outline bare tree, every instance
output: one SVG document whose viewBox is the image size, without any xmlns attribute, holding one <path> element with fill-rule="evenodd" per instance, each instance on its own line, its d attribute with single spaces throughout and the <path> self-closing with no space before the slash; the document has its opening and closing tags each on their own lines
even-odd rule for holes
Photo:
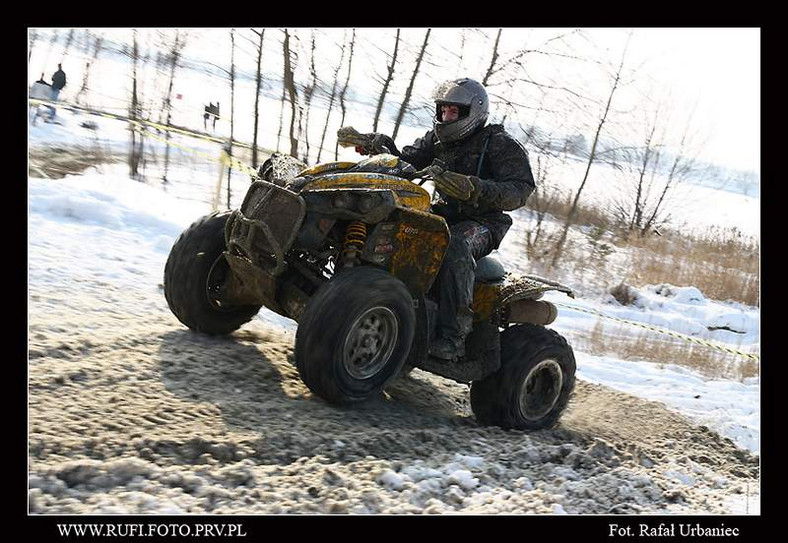
<svg viewBox="0 0 788 543">
<path fill-rule="evenodd" d="M 355 40 L 355 29 L 353 29 L 351 38 L 348 65 L 348 69 L 345 82 L 342 90 L 340 94 L 340 102 L 342 114 L 340 122 L 340 126 L 344 126 L 344 123 L 346 115 L 345 95 L 348 87 L 351 75 L 353 57 Z M 335 161 L 338 157 L 338 147 L 339 149 L 338 140 L 335 143 Z"/>
<path fill-rule="evenodd" d="M 467 29 L 463 28 L 461 32 L 460 41 L 460 51 L 458 57 L 458 66 L 462 66 L 467 39 Z"/>
<path fill-rule="evenodd" d="M 186 41 L 181 39 L 180 31 L 176 29 L 174 41 L 170 50 L 169 57 L 169 78 L 167 92 L 164 103 L 165 110 L 167 115 L 166 120 L 166 126 L 170 126 L 172 115 L 172 92 L 176 70 Z M 166 143 L 165 148 L 165 157 L 163 182 L 167 183 L 170 153 L 170 147 L 169 143 L 171 135 L 169 130 L 165 132 Z"/>
<path fill-rule="evenodd" d="M 29 47 L 28 62 L 30 62 L 32 54 L 32 51 L 34 47 L 38 37 L 38 32 L 34 29 L 30 29 L 29 32 Z"/>
<path fill-rule="evenodd" d="M 431 29 L 427 29 L 423 43 L 417 59 L 415 67 L 408 87 L 407 87 L 405 95 L 400 107 L 396 120 L 392 136 L 392 139 L 396 139 L 400 124 L 407 109 L 411 96 L 416 78 L 419 72 L 420 66 L 424 57 L 428 43 Z"/>
<path fill-rule="evenodd" d="M 378 100 L 373 123 L 373 132 L 377 131 L 378 123 L 388 89 L 393 79 L 394 75 L 395 67 L 397 60 L 400 38 L 401 29 L 397 29 L 395 40 L 395 44 L 393 53 L 391 57 L 391 61 L 387 68 L 387 75 L 384 81 L 382 90 Z"/>
<path fill-rule="evenodd" d="M 131 142 L 129 158 L 130 176 L 135 179 L 138 175 L 138 171 L 143 152 L 144 141 L 141 130 L 139 136 L 139 144 L 137 141 L 137 136 L 138 126 L 135 121 L 138 117 L 139 111 L 138 82 L 138 65 L 139 51 L 137 30 L 133 28 L 133 43 L 131 52 L 132 64 L 132 89 L 131 104 L 129 113 L 129 117 L 132 121 L 130 128 Z"/>
<path fill-rule="evenodd" d="M 77 104 L 80 104 L 82 97 L 86 92 L 88 88 L 88 83 L 91 67 L 97 60 L 102 48 L 104 37 L 101 35 L 97 35 L 93 41 L 91 60 L 87 61 L 84 72 L 82 84 L 75 98 Z"/>
<path fill-rule="evenodd" d="M 309 133 L 309 122 L 311 107 L 311 102 L 317 87 L 317 73 L 315 65 L 315 49 L 316 45 L 315 34 L 314 28 L 311 33 L 310 48 L 310 69 L 311 81 L 304 90 L 305 112 L 304 130 L 305 156 L 305 161 L 308 162 L 310 154 Z"/>
<path fill-rule="evenodd" d="M 551 163 L 555 157 L 548 153 L 540 153 L 536 158 L 534 165 L 534 175 L 536 187 L 528 202 L 528 208 L 533 218 L 531 223 L 526 230 L 525 241 L 526 252 L 531 260 L 540 261 L 550 250 L 551 238 L 544 228 L 544 220 L 547 214 L 557 207 L 560 197 L 560 192 L 553 186 L 549 185 Z"/>
<path fill-rule="evenodd" d="M 64 60 L 73 42 L 75 35 L 75 29 L 70 29 L 68 34 L 67 37 L 63 52 L 62 53 L 62 57 Z"/>
<path fill-rule="evenodd" d="M 602 130 L 609 114 L 614 95 L 619 85 L 632 32 L 629 32 L 622 54 L 621 59 L 613 77 L 613 83 L 604 108 L 596 128 L 583 179 L 573 198 L 569 212 L 565 220 L 560 237 L 556 245 L 551 263 L 552 268 L 556 266 L 561 256 L 568 235 L 568 231 L 576 215 L 581 194 L 588 180 L 590 171 L 596 157 L 597 148 Z"/>
<path fill-rule="evenodd" d="M 681 182 L 698 171 L 697 150 L 690 144 L 691 118 L 681 120 L 684 127 L 676 149 L 671 149 L 668 130 L 670 122 L 662 107 L 658 106 L 651 118 L 647 118 L 646 133 L 643 145 L 638 148 L 626 150 L 624 154 L 625 161 L 634 165 L 630 170 L 634 178 L 634 196 L 627 202 L 627 192 L 617 204 L 617 210 L 620 216 L 627 225 L 628 233 L 642 236 L 664 223 L 669 217 L 663 212 L 667 196 Z M 653 188 L 655 184 L 662 186 L 656 192 Z"/>
<path fill-rule="evenodd" d="M 283 51 L 284 59 L 284 86 L 288 93 L 291 106 L 291 119 L 289 131 L 290 147 L 290 155 L 298 159 L 298 140 L 295 135 L 295 125 L 297 121 L 297 113 L 298 97 L 294 79 L 293 62 L 291 57 L 290 38 L 289 32 L 285 28 L 284 33 Z"/>
<path fill-rule="evenodd" d="M 253 142 L 252 147 L 252 163 L 254 168 L 256 169 L 258 165 L 257 157 L 258 149 L 257 143 L 258 133 L 259 111 L 259 101 L 262 77 L 261 77 L 264 36 L 265 32 L 265 27 L 259 32 L 252 30 L 259 38 L 257 53 L 256 89 L 255 93 L 254 114 Z"/>
<path fill-rule="evenodd" d="M 58 30 L 54 30 L 50 38 L 49 43 L 46 54 L 45 53 L 43 64 L 46 68 L 48 62 L 54 46 L 57 42 L 59 33 Z"/>
<path fill-rule="evenodd" d="M 482 80 L 482 85 L 486 87 L 489 83 L 490 78 L 496 71 L 496 65 L 498 61 L 499 55 L 498 51 L 502 29 L 499 29 L 494 43 L 491 57 L 491 61 L 488 67 Z"/>
<path fill-rule="evenodd" d="M 280 100 L 280 111 L 279 124 L 276 141 L 276 151 L 279 152 L 280 148 L 280 144 L 281 136 L 284 124 L 284 112 L 286 99 L 287 87 L 286 82 L 287 78 L 286 71 L 286 62 L 283 67 L 282 86 L 282 92 Z M 284 41 L 283 46 L 284 48 Z"/>
<path fill-rule="evenodd" d="M 340 58 L 336 66 L 334 73 L 331 93 L 327 110 L 326 118 L 321 137 L 317 155 L 316 162 L 320 162 L 322 152 L 326 134 L 329 124 L 330 117 L 333 109 L 333 105 L 336 97 L 337 87 L 339 83 L 338 79 L 340 70 L 344 60 L 346 44 L 344 35 L 341 49 Z"/>
<path fill-rule="evenodd" d="M 698 162 L 696 156 L 688 152 L 688 136 L 687 131 L 685 131 L 667 174 L 663 187 L 653 207 L 640 232 L 641 235 L 658 226 L 661 221 L 660 217 L 663 213 L 663 206 L 667 194 L 688 177 L 697 170 L 697 166 Z"/>
<path fill-rule="evenodd" d="M 231 191 L 232 169 L 233 146 L 234 140 L 234 123 L 235 69 L 235 32 L 232 28 L 230 33 L 231 43 L 231 57 L 230 80 L 231 93 L 230 116 L 230 136 L 227 153 L 230 160 L 228 167 L 227 198 L 227 208 L 231 209 Z"/>
<path fill-rule="evenodd" d="M 650 172 L 652 181 L 654 175 L 658 170 L 661 153 L 660 152 L 660 145 L 656 140 L 656 134 L 659 117 L 659 107 L 652 121 L 649 125 L 642 150 L 639 150 L 639 159 L 636 163 L 637 169 L 637 177 L 634 203 L 630 215 L 628 229 L 631 232 L 642 227 L 643 223 L 646 204 L 649 198 L 650 183 L 646 181 L 647 174 Z"/>
</svg>

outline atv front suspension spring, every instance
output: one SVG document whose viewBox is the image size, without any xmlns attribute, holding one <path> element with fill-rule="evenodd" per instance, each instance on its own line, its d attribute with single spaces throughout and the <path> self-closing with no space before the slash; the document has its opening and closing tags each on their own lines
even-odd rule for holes
<svg viewBox="0 0 788 543">
<path fill-rule="evenodd" d="M 353 262 L 357 254 L 361 252 L 366 243 L 367 233 L 367 225 L 361 221 L 353 221 L 347 228 L 343 248 L 343 257 L 346 263 Z"/>
</svg>

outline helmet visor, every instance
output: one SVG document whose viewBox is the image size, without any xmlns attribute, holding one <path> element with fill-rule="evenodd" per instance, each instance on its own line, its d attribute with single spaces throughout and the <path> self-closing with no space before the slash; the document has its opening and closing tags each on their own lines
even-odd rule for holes
<svg viewBox="0 0 788 543">
<path fill-rule="evenodd" d="M 438 122 L 454 122 L 465 118 L 469 115 L 471 107 L 468 105 L 439 101 L 436 102 L 435 120 Z M 457 106 L 458 110 L 458 114 L 456 118 L 449 120 L 444 120 L 443 106 Z"/>
</svg>

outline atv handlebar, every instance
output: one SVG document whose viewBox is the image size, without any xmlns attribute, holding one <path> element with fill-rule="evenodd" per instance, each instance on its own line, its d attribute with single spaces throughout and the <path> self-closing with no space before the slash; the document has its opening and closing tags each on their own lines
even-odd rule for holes
<svg viewBox="0 0 788 543">
<path fill-rule="evenodd" d="M 421 170 L 415 172 L 409 175 L 410 180 L 414 180 L 418 178 L 422 179 L 417 183 L 420 187 L 425 182 L 432 179 L 432 171 L 430 167 L 428 167 Z"/>
</svg>

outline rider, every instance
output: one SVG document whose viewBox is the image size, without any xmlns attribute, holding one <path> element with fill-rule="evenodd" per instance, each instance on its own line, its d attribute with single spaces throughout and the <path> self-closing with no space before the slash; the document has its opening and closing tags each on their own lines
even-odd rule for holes
<svg viewBox="0 0 788 543">
<path fill-rule="evenodd" d="M 420 170 L 429 167 L 441 199 L 432 206 L 433 212 L 444 217 L 450 228 L 451 240 L 436 282 L 439 299 L 439 311 L 437 323 L 438 339 L 430 346 L 430 354 L 449 361 L 465 355 L 465 337 L 472 328 L 473 313 L 472 306 L 476 261 L 498 247 L 513 221 L 505 212 L 521 208 L 535 187 L 527 152 L 500 124 L 486 124 L 489 108 L 487 92 L 481 84 L 471 79 L 463 78 L 444 82 L 435 93 L 436 111 L 432 129 L 400 152 L 391 137 L 383 134 L 368 134 L 372 139 L 371 149 L 355 148 L 360 152 L 378 153 L 383 151 L 396 155 Z"/>
</svg>

